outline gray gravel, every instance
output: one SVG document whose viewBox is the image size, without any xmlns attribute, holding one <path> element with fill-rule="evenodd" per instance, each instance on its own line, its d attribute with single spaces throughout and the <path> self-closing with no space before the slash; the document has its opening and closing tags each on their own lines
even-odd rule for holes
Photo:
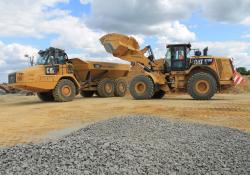
<svg viewBox="0 0 250 175">
<path fill-rule="evenodd" d="M 74 132 L 69 135 L 54 141 L 38 144 L 18 145 L 14 147 L 7 148 L 0 150 L 0 174 L 7 174 L 137 174 L 204 174 L 250 174 L 250 134 L 233 129 L 203 125 L 176 122 L 154 117 L 137 116 L 135 117 L 128 117 L 114 118 L 106 121 L 93 124 Z"/>
</svg>

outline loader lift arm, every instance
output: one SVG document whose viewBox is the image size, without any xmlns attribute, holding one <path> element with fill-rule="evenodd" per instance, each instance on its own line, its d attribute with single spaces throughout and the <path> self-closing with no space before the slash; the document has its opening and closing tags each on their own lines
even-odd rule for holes
<svg viewBox="0 0 250 175">
<path fill-rule="evenodd" d="M 101 43 L 104 47 L 107 52 L 112 54 L 113 56 L 132 63 L 137 63 L 142 66 L 147 70 L 151 70 L 153 65 L 155 65 L 154 61 L 155 59 L 151 46 L 147 46 L 143 49 L 141 51 L 138 43 L 134 38 L 119 34 L 112 33 L 104 36 L 100 39 Z M 148 57 L 144 54 L 148 52 Z"/>
</svg>

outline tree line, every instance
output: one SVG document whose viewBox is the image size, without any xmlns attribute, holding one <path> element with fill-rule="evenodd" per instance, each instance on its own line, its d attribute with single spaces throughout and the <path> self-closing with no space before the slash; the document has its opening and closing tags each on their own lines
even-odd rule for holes
<svg viewBox="0 0 250 175">
<path fill-rule="evenodd" d="M 235 69 L 238 71 L 236 72 L 238 72 L 242 75 L 250 75 L 250 70 L 248 70 L 244 67 L 239 67 Z"/>
</svg>

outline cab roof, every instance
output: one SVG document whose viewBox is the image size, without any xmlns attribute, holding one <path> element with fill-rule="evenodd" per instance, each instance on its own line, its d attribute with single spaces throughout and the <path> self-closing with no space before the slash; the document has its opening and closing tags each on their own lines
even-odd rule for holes
<svg viewBox="0 0 250 175">
<path fill-rule="evenodd" d="M 179 47 L 186 47 L 191 48 L 191 44 L 190 43 L 188 44 L 168 44 L 167 43 L 166 48 Z"/>
</svg>

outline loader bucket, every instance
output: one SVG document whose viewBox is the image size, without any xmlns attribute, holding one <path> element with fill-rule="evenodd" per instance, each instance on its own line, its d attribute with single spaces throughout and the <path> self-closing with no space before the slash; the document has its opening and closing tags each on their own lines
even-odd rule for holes
<svg viewBox="0 0 250 175">
<path fill-rule="evenodd" d="M 124 35 L 113 33 L 112 34 L 108 34 L 103 36 L 100 40 L 106 51 L 116 57 L 121 57 L 125 55 L 129 51 L 136 51 L 140 49 L 138 42 L 134 39 L 136 38 L 126 36 Z"/>
</svg>

